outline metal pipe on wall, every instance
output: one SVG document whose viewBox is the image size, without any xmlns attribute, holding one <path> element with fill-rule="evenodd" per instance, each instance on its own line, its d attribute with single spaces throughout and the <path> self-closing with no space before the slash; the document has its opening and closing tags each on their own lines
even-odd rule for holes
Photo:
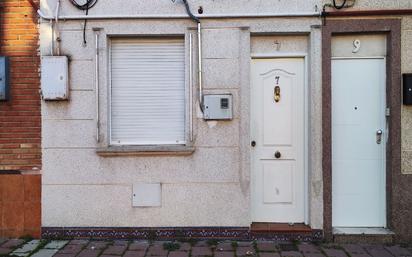
<svg viewBox="0 0 412 257">
<path fill-rule="evenodd" d="M 59 20 L 60 2 L 60 0 L 58 0 L 56 5 L 55 18 L 55 26 L 56 39 L 55 37 L 56 42 L 56 46 L 57 56 L 60 56 L 60 33 L 58 24 Z"/>
<path fill-rule="evenodd" d="M 201 111 L 203 112 L 203 79 L 202 60 L 202 41 L 201 28 L 201 24 L 202 23 L 198 22 L 198 67 L 199 65 L 198 70 L 199 90 L 199 103 Z"/>
<path fill-rule="evenodd" d="M 95 93 L 96 111 L 95 115 L 96 121 L 96 140 L 98 144 L 100 141 L 100 124 L 99 111 L 100 113 L 99 104 L 99 55 L 99 34 L 100 28 L 93 28 L 93 30 L 95 34 Z"/>
<path fill-rule="evenodd" d="M 193 42 L 192 35 L 190 32 L 189 37 L 189 127 L 190 133 L 189 131 L 190 142 L 193 142 Z"/>
<path fill-rule="evenodd" d="M 58 19 L 65 20 L 93 20 L 116 19 L 186 19 L 189 17 L 185 14 L 147 14 L 142 14 L 140 15 L 88 15 L 90 16 L 82 15 L 63 15 Z M 262 18 L 301 17 L 317 17 L 321 16 L 321 12 L 300 12 L 298 13 L 259 13 L 255 14 L 247 13 L 230 13 L 210 14 L 206 14 L 198 15 L 197 18 L 208 19 L 218 19 L 241 18 Z M 48 20 L 54 19 L 54 17 L 49 15 L 44 14 L 40 9 L 37 12 L 39 16 L 43 19 Z"/>
</svg>

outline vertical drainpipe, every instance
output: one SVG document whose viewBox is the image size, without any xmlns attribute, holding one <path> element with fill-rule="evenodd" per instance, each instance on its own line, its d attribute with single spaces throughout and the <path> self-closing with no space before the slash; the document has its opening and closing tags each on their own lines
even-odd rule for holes
<svg viewBox="0 0 412 257">
<path fill-rule="evenodd" d="M 199 88 L 199 103 L 201 111 L 203 112 L 203 77 L 202 58 L 202 44 L 201 25 L 200 21 L 199 19 L 198 26 L 198 69 Z"/>
<path fill-rule="evenodd" d="M 56 36 L 55 41 L 56 39 L 57 56 L 60 56 L 60 43 L 61 39 L 60 36 L 59 23 L 58 25 L 59 20 L 60 2 L 60 0 L 58 0 L 56 5 L 55 18 L 55 30 Z"/>
<path fill-rule="evenodd" d="M 199 103 L 201 111 L 203 112 L 203 92 L 202 65 L 202 46 L 201 23 L 199 18 L 193 15 L 190 9 L 190 7 L 187 1 L 188 0 L 183 0 L 187 13 L 191 19 L 197 23 L 198 35 L 198 69 L 199 89 Z"/>
<path fill-rule="evenodd" d="M 99 34 L 100 28 L 93 28 L 93 30 L 95 34 L 95 95 L 96 113 L 95 111 L 96 119 L 96 142 L 99 143 L 100 141 L 100 126 L 99 111 L 100 113 L 99 106 L 100 105 L 99 98 L 99 55 L 100 57 L 99 48 Z"/>
</svg>

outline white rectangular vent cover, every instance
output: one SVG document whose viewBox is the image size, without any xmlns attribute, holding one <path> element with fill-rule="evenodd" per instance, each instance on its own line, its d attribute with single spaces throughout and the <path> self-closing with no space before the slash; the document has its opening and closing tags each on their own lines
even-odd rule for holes
<svg viewBox="0 0 412 257">
<path fill-rule="evenodd" d="M 133 198 L 132 196 L 133 202 L 132 200 L 133 207 L 160 207 L 161 205 L 161 184 L 159 183 L 141 183 L 137 184 L 134 184 L 133 187 Z"/>
</svg>

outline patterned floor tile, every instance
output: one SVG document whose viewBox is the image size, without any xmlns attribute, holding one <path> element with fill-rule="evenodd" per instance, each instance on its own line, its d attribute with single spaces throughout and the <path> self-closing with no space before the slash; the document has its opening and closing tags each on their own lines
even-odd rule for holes
<svg viewBox="0 0 412 257">
<path fill-rule="evenodd" d="M 279 254 L 283 257 L 303 257 L 302 253 L 301 253 L 297 251 L 283 251 Z"/>
<path fill-rule="evenodd" d="M 57 252 L 59 250 L 51 249 L 42 249 L 32 255 L 30 256 L 33 257 L 50 257 L 54 256 Z"/>
<path fill-rule="evenodd" d="M 191 248 L 193 249 L 192 250 L 191 255 L 194 256 L 212 256 L 212 250 L 207 246 L 195 246 Z"/>
<path fill-rule="evenodd" d="M 55 240 L 50 242 L 43 248 L 50 249 L 60 249 L 64 247 L 69 241 L 59 241 Z"/>
<path fill-rule="evenodd" d="M 397 257 L 408 257 L 412 256 L 412 253 L 408 250 L 405 248 L 399 246 L 399 245 L 396 245 L 392 246 L 388 246 L 384 248 L 391 253 L 393 255 Z"/>
</svg>

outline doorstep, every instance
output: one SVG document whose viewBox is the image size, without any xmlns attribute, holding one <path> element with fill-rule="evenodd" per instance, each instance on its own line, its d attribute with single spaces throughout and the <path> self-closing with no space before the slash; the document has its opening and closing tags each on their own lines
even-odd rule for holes
<svg viewBox="0 0 412 257">
<path fill-rule="evenodd" d="M 302 223 L 294 223 L 296 224 L 290 223 L 292 224 L 284 223 L 269 223 L 255 222 L 257 223 L 252 223 L 251 227 L 251 231 L 254 232 L 310 232 L 312 231 L 311 227 Z"/>
<path fill-rule="evenodd" d="M 279 241 L 287 241 L 291 240 L 306 241 L 318 241 L 323 240 L 323 231 L 313 229 L 309 226 L 302 223 L 289 224 L 287 223 L 266 223 L 256 222 L 251 224 L 251 236 L 256 239 L 269 239 Z"/>
<path fill-rule="evenodd" d="M 380 243 L 393 243 L 395 233 L 390 230 L 386 228 L 381 228 L 359 227 L 334 227 L 333 230 L 333 234 L 334 242 L 341 243 L 353 243 L 366 242 L 371 243 L 369 242 Z"/>
</svg>

